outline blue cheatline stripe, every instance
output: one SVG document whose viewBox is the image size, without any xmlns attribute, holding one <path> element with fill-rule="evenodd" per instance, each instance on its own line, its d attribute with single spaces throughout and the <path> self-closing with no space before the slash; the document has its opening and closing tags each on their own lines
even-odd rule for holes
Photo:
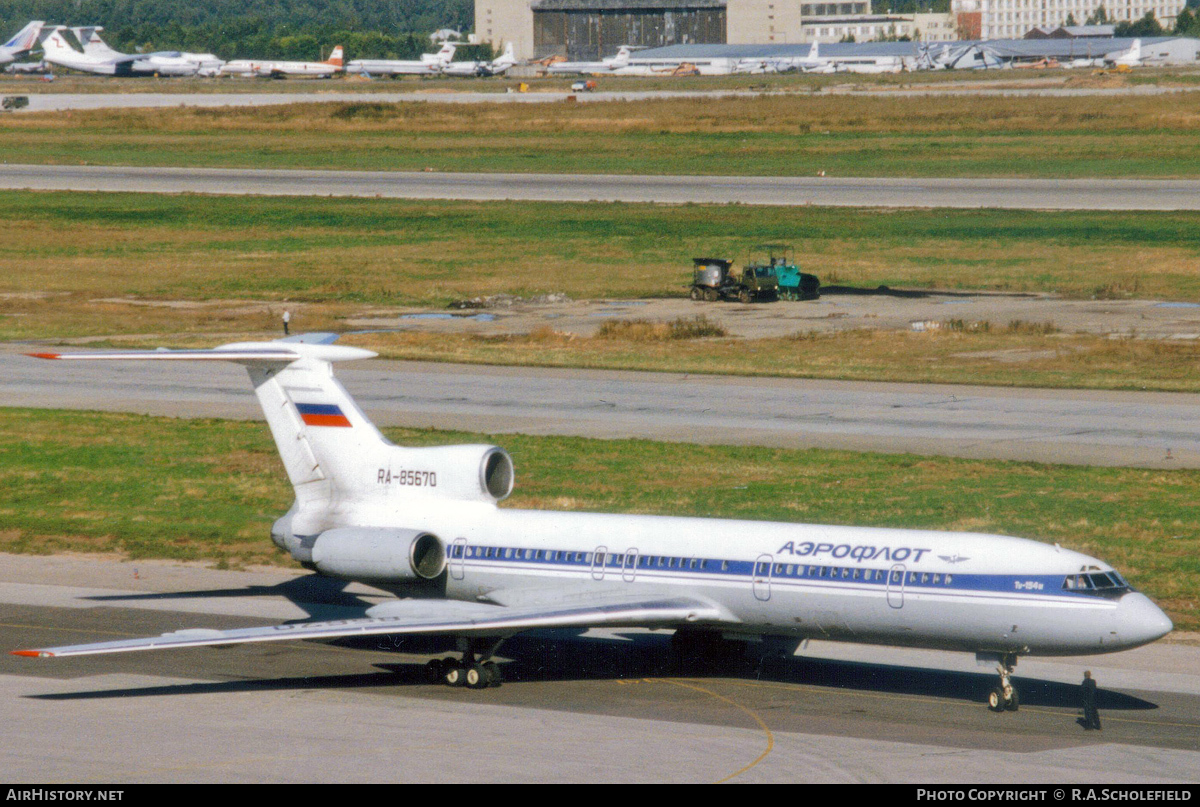
<svg viewBox="0 0 1200 807">
<path fill-rule="evenodd" d="M 895 592 L 902 585 L 905 592 L 970 592 L 1061 597 L 1090 602 L 1102 598 L 1098 592 L 1062 589 L 1064 575 L 968 574 L 964 573 L 915 571 L 910 568 L 904 572 L 904 582 L 896 581 L 891 584 Z M 609 563 L 611 557 L 628 553 L 608 552 L 603 567 L 605 577 L 631 573 L 687 577 L 704 576 L 719 579 L 755 577 L 765 581 L 765 572 L 755 573 L 758 562 L 652 555 L 639 555 L 634 568 Z M 567 568 L 582 571 L 601 568 L 593 565 L 594 552 L 575 550 L 534 550 L 525 548 L 477 545 L 467 546 L 451 545 L 449 555 L 451 561 L 469 561 L 474 566 Z M 797 582 L 887 587 L 892 570 L 875 567 L 858 567 L 859 577 L 853 577 L 854 567 L 819 564 L 771 564 L 784 567 L 784 571 L 771 573 L 771 581 L 781 584 Z M 794 569 L 792 575 L 786 572 L 788 565 Z M 843 568 L 850 572 L 842 577 Z M 932 582 L 935 574 L 940 582 Z"/>
</svg>

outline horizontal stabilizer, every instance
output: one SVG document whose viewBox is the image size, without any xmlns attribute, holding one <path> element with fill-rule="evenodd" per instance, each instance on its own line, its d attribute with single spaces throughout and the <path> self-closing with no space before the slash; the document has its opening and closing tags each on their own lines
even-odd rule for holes
<svg viewBox="0 0 1200 807">
<path fill-rule="evenodd" d="M 228 361 L 238 363 L 288 363 L 306 358 L 332 362 L 372 358 L 378 354 L 365 349 L 329 344 L 331 334 L 300 335 L 293 339 L 262 342 L 233 343 L 212 349 L 101 351 L 77 353 L 41 352 L 26 354 L 33 357 L 51 360 L 114 360 Z"/>
</svg>

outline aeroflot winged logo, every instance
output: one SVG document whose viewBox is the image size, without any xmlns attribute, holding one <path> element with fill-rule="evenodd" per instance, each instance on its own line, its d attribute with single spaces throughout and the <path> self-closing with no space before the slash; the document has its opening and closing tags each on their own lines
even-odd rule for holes
<svg viewBox="0 0 1200 807">
<path fill-rule="evenodd" d="M 309 426 L 336 427 L 351 427 L 352 425 L 339 406 L 332 404 L 314 404 L 297 402 L 296 407 L 304 423 Z"/>
</svg>

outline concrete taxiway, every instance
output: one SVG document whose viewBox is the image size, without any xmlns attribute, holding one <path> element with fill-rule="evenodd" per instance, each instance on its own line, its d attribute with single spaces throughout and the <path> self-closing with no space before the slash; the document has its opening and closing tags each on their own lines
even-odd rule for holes
<svg viewBox="0 0 1200 807">
<path fill-rule="evenodd" d="M 474 430 L 490 433 L 564 434 L 606 438 L 634 437 L 695 443 L 764 445 L 789 448 L 819 447 L 1095 465 L 1170 468 L 1200 468 L 1200 394 L 1055 390 L 708 376 L 661 373 L 476 366 L 375 360 L 339 366 L 338 377 L 377 424 Z M 262 418 L 244 371 L 236 366 L 156 362 L 61 363 L 33 360 L 9 345 L 0 350 L 5 405 L 125 411 L 172 416 Z"/>
<path fill-rule="evenodd" d="M 754 655 L 707 667 L 672 668 L 666 631 L 537 632 L 511 640 L 502 653 L 506 684 L 481 692 L 424 683 L 420 664 L 447 649 L 415 643 L 294 643 L 61 659 L 0 658 L 0 698 L 7 721 L 0 763 L 8 782 L 447 782 L 498 781 L 1092 783 L 1194 782 L 1200 765 L 1200 648 L 1170 641 L 1112 656 L 1072 659 L 1022 659 L 1016 674 L 1023 702 L 1019 713 L 992 714 L 982 703 L 994 676 L 967 655 L 812 642 L 794 657 L 763 664 Z M 166 563 L 0 555 L 0 647 L 5 649 L 158 633 L 188 627 L 228 627 L 354 614 L 381 593 L 286 571 L 224 571 Z M 1086 732 L 1079 721 L 1079 679 L 1090 668 L 1099 683 L 1103 732 Z"/>
<path fill-rule="evenodd" d="M 935 207 L 1080 210 L 1200 210 L 1200 180 L 916 178 L 868 178 L 511 174 L 258 169 L 21 165 L 0 165 L 0 189 L 298 196 L 337 196 L 379 198 L 555 201 L 563 202 L 694 203 L 804 206 Z"/>
</svg>

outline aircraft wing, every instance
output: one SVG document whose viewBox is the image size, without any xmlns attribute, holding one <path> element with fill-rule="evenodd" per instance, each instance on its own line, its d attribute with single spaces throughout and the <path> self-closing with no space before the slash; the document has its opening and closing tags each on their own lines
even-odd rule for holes
<svg viewBox="0 0 1200 807">
<path fill-rule="evenodd" d="M 145 638 L 12 651 L 13 655 L 36 657 L 58 657 L 273 641 L 323 639 L 356 636 L 419 634 L 485 635 L 505 636 L 536 628 L 597 627 L 669 627 L 697 622 L 733 622 L 721 608 L 698 598 L 679 596 L 631 598 L 600 595 L 568 597 L 556 606 L 548 606 L 541 597 L 527 600 L 528 604 L 514 606 L 443 600 L 398 600 L 373 607 L 365 618 L 289 624 L 232 630 L 188 629 Z"/>
</svg>

